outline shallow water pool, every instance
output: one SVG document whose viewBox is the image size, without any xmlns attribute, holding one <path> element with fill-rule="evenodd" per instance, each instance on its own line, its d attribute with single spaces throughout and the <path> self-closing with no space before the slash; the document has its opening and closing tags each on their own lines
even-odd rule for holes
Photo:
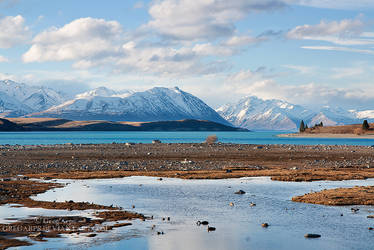
<svg viewBox="0 0 374 250">
<path fill-rule="evenodd" d="M 366 216 L 374 212 L 374 207 L 361 206 L 358 213 L 352 213 L 350 207 L 332 207 L 299 203 L 295 203 L 290 200 L 292 196 L 298 195 L 327 188 L 346 187 L 358 185 L 374 185 L 374 179 L 336 182 L 328 181 L 304 183 L 276 182 L 264 177 L 218 180 L 185 180 L 165 178 L 161 181 L 152 177 L 130 177 L 118 179 L 96 180 L 61 181 L 71 183 L 64 188 L 38 195 L 35 199 L 64 201 L 68 200 L 93 202 L 108 205 L 112 204 L 121 206 L 126 209 L 154 216 L 153 220 L 145 221 L 134 221 L 133 226 L 120 228 L 101 234 L 94 238 L 89 238 L 73 235 L 36 244 L 23 249 L 64 248 L 114 249 L 213 249 L 331 249 L 371 249 L 374 243 L 374 232 L 368 230 L 368 226 L 374 226 L 374 219 L 367 219 Z M 208 233 L 206 226 L 196 226 L 196 220 L 206 220 L 218 230 Z M 20 217 L 39 212 L 24 208 L 18 214 L 13 207 L 12 215 Z M 318 239 L 304 239 L 305 233 L 317 233 L 323 236 Z M 233 194 L 240 188 L 247 193 L 243 195 Z M 0 207 L 1 216 L 11 208 Z M 267 229 L 260 226 L 263 222 L 271 224 Z M 171 217 L 170 221 L 163 221 L 162 217 Z M 157 235 L 156 231 L 163 231 L 165 235 Z M 156 225 L 156 230 L 151 230 L 151 225 Z M 256 203 L 254 207 L 249 206 L 251 202 Z M 229 206 L 230 201 L 235 206 Z"/>
</svg>

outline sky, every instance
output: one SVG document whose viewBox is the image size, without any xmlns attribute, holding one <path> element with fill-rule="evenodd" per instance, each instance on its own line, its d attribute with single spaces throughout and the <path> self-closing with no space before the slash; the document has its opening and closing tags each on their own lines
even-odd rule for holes
<svg viewBox="0 0 374 250">
<path fill-rule="evenodd" d="M 317 108 L 325 105 L 353 109 L 374 109 L 374 0 L 368 0 L 153 0 L 149 1 L 127 0 L 108 0 L 104 1 L 82 0 L 51 1 L 47 0 L 0 0 L 0 80 L 8 79 L 33 85 L 40 85 L 75 94 L 100 86 L 120 90 L 124 89 L 143 90 L 157 86 L 170 87 L 176 86 L 199 97 L 214 108 L 230 102 L 237 102 L 241 97 L 254 95 L 264 99 L 280 99 L 312 108 Z"/>
</svg>

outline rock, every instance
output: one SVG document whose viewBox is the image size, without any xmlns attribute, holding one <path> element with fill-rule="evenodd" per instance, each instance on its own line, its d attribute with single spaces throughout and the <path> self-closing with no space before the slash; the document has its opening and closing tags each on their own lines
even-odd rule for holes
<svg viewBox="0 0 374 250">
<path fill-rule="evenodd" d="M 227 169 L 226 172 L 227 173 L 232 173 L 232 170 L 231 169 Z"/>
<path fill-rule="evenodd" d="M 210 223 L 207 221 L 202 221 L 201 224 L 204 225 L 208 225 Z"/>
<path fill-rule="evenodd" d="M 232 202 L 229 203 L 230 206 L 234 206 L 234 203 Z"/>
<path fill-rule="evenodd" d="M 154 140 L 153 139 L 152 144 L 160 144 L 162 142 L 159 140 Z"/>
<path fill-rule="evenodd" d="M 44 236 L 42 232 L 34 232 L 36 233 L 29 234 L 28 237 L 35 238 L 42 238 Z"/>
<path fill-rule="evenodd" d="M 351 211 L 355 213 L 359 211 L 359 208 L 351 208 Z"/>
<path fill-rule="evenodd" d="M 252 202 L 250 204 L 251 208 L 252 207 L 256 206 L 256 204 Z"/>
<path fill-rule="evenodd" d="M 217 229 L 214 227 L 209 227 L 207 228 L 208 232 L 215 231 Z"/>
<path fill-rule="evenodd" d="M 367 218 L 374 218 L 374 215 L 368 215 Z"/>
<path fill-rule="evenodd" d="M 238 190 L 240 191 L 235 192 L 235 194 L 245 194 L 246 192 L 242 190 Z"/>
<path fill-rule="evenodd" d="M 314 234 L 308 233 L 310 234 L 305 234 L 304 237 L 307 238 L 319 238 L 322 236 L 318 234 Z"/>
<path fill-rule="evenodd" d="M 374 230 L 374 228 L 373 227 L 369 227 L 368 230 Z"/>
<path fill-rule="evenodd" d="M 91 234 L 89 234 L 85 237 L 94 237 L 98 234 L 93 233 Z"/>
<path fill-rule="evenodd" d="M 267 223 L 262 223 L 261 226 L 265 228 L 266 228 L 270 225 Z"/>
</svg>

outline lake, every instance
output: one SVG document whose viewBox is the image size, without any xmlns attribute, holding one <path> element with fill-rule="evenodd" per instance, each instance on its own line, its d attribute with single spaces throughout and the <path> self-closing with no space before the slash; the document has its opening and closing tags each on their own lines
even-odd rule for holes
<svg viewBox="0 0 374 250">
<path fill-rule="evenodd" d="M 287 144 L 310 145 L 316 145 L 320 144 L 329 145 L 358 145 L 369 146 L 374 145 L 374 139 L 338 138 L 285 138 L 277 137 L 278 134 L 289 133 L 289 131 L 266 131 L 244 132 L 121 132 L 76 131 L 78 132 L 0 132 L 0 145 L 7 144 L 16 145 L 14 144 L 25 145 L 50 144 L 61 144 L 68 143 L 81 144 L 118 143 L 128 142 L 143 143 L 151 143 L 155 138 L 167 143 L 198 143 L 203 142 L 208 135 L 214 134 L 218 136 L 220 142 L 227 143 L 252 144 Z"/>
<path fill-rule="evenodd" d="M 128 210 L 155 216 L 153 220 L 145 221 L 135 221 L 132 226 L 120 228 L 101 234 L 94 238 L 88 238 L 83 235 L 68 235 L 58 239 L 50 239 L 46 242 L 35 242 L 35 245 L 22 249 L 112 249 L 188 250 L 192 249 L 215 250 L 258 249 L 371 249 L 374 244 L 374 232 L 368 230 L 368 226 L 373 226 L 374 220 L 365 217 L 374 213 L 374 206 L 359 206 L 359 212 L 353 213 L 350 206 L 332 207 L 292 202 L 290 197 L 312 191 L 322 190 L 326 188 L 347 187 L 358 185 L 374 185 L 374 179 L 336 182 L 326 181 L 303 183 L 277 182 L 265 177 L 218 180 L 185 180 L 166 178 L 162 181 L 152 177 L 129 177 L 120 179 L 63 181 L 71 184 L 64 188 L 49 191 L 36 197 L 37 200 L 62 201 L 68 200 L 93 202 L 108 205 L 113 204 L 121 206 Z M 62 215 L 79 212 L 57 211 L 40 209 L 14 208 L 3 206 L 0 210 L 1 217 L 12 217 L 21 218 L 29 215 L 47 214 Z M 196 220 L 205 220 L 218 229 L 214 232 L 207 232 L 206 226 L 196 226 Z M 315 233 L 323 235 L 318 239 L 304 239 L 305 233 Z M 150 228 L 156 224 L 156 230 L 163 231 L 165 235 L 158 235 Z M 247 192 L 243 195 L 233 194 L 240 189 Z M 268 228 L 260 227 L 263 222 L 270 223 Z M 168 216 L 171 218 L 170 222 L 161 219 Z M 254 202 L 256 207 L 249 206 L 250 202 Z M 229 205 L 230 201 L 234 203 L 233 207 Z M 132 209 L 133 204 L 136 208 Z"/>
</svg>

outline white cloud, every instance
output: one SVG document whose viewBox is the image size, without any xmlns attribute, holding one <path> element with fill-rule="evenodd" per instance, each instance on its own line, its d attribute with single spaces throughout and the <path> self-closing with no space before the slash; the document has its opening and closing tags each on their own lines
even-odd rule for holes
<svg viewBox="0 0 374 250">
<path fill-rule="evenodd" d="M 9 60 L 5 57 L 0 55 L 0 63 L 4 62 L 8 62 Z"/>
<path fill-rule="evenodd" d="M 267 38 L 263 36 L 261 37 L 242 36 L 233 36 L 227 40 L 224 44 L 224 45 L 231 46 L 243 46 L 256 44 L 267 40 Z"/>
<path fill-rule="evenodd" d="M 374 40 L 370 39 L 364 39 L 358 38 L 363 32 L 365 25 L 361 20 L 357 19 L 346 19 L 339 21 L 330 21 L 332 22 L 322 21 L 316 25 L 306 25 L 298 26 L 291 30 L 287 34 L 287 38 L 291 39 L 304 40 L 314 40 L 325 41 L 341 45 L 363 45 L 374 44 Z"/>
<path fill-rule="evenodd" d="M 316 50 L 320 50 L 335 51 L 350 52 L 366 54 L 370 55 L 374 55 L 374 50 L 366 49 L 358 49 L 346 47 L 328 46 L 302 46 L 301 48 L 305 49 Z"/>
<path fill-rule="evenodd" d="M 350 67 L 346 68 L 332 68 L 332 71 L 335 73 L 331 75 L 331 78 L 336 79 L 341 79 L 351 77 L 355 77 L 361 75 L 365 73 L 363 68 L 361 66 L 360 68 L 354 67 Z"/>
<path fill-rule="evenodd" d="M 103 19 L 85 18 L 80 18 L 60 28 L 52 28 L 39 34 L 33 39 L 31 48 L 23 55 L 23 62 L 30 62 L 60 61 L 69 60 L 81 60 L 94 59 L 98 60 L 105 57 L 116 56 L 120 47 L 119 45 L 122 38 L 123 32 L 121 25 L 115 21 L 107 21 Z"/>
<path fill-rule="evenodd" d="M 214 45 L 208 44 L 200 44 L 193 47 L 182 47 L 177 49 L 170 47 L 145 47 L 139 46 L 134 42 L 131 42 L 124 44 L 123 48 L 125 56 L 117 61 L 117 65 L 121 71 L 125 70 L 143 72 L 161 75 L 169 75 L 171 76 L 209 74 L 221 71 L 226 66 L 224 62 L 218 61 L 211 61 L 208 63 L 203 63 L 200 59 L 204 56 L 222 54 L 222 55 L 231 54 L 231 50 L 223 51 L 219 53 L 214 49 Z"/>
<path fill-rule="evenodd" d="M 321 8 L 340 9 L 345 9 L 349 10 L 354 9 L 361 9 L 374 8 L 374 2 L 371 0 L 285 0 L 285 2 L 292 4 L 296 4 L 306 6 Z"/>
<path fill-rule="evenodd" d="M 260 11 L 267 11 L 281 8 L 286 5 L 280 0 L 237 0 L 233 1 L 219 0 L 163 0 L 153 2 L 149 10 L 149 13 L 152 19 L 145 27 L 154 30 L 160 34 L 167 37 L 178 40 L 195 40 L 216 38 L 221 37 L 232 36 L 236 30 L 234 22 L 243 18 L 251 12 Z"/>
<path fill-rule="evenodd" d="M 28 27 L 25 24 L 25 19 L 20 15 L 16 16 L 8 16 L 1 19 L 0 20 L 0 48 L 10 48 L 17 45 L 27 42 L 30 36 L 30 32 Z"/>
<path fill-rule="evenodd" d="M 345 88 L 335 88 L 328 85 L 330 84 L 320 84 L 312 83 L 296 85 L 286 84 L 282 84 L 276 81 L 272 78 L 268 78 L 262 74 L 256 73 L 249 70 L 247 71 L 241 71 L 228 77 L 225 82 L 224 89 L 226 93 L 235 93 L 239 96 L 250 95 L 254 95 L 264 99 L 280 99 L 288 101 L 292 103 L 304 105 L 311 107 L 320 107 L 324 105 L 331 105 L 347 107 L 369 106 L 369 102 L 373 108 L 372 101 L 374 97 L 374 87 L 367 87 L 363 88 L 358 85 L 355 89 L 351 87 Z M 343 69 L 340 69 L 340 73 L 346 73 L 346 76 L 357 74 L 360 72 L 347 71 L 343 72 Z"/>
<path fill-rule="evenodd" d="M 12 80 L 14 81 L 18 78 L 14 75 L 9 74 L 5 73 L 1 73 L 0 71 L 0 80 Z"/>
<path fill-rule="evenodd" d="M 283 67 L 290 69 L 295 70 L 302 74 L 310 74 L 314 72 L 315 71 L 315 67 L 306 66 L 298 65 L 283 65 Z"/>
</svg>

